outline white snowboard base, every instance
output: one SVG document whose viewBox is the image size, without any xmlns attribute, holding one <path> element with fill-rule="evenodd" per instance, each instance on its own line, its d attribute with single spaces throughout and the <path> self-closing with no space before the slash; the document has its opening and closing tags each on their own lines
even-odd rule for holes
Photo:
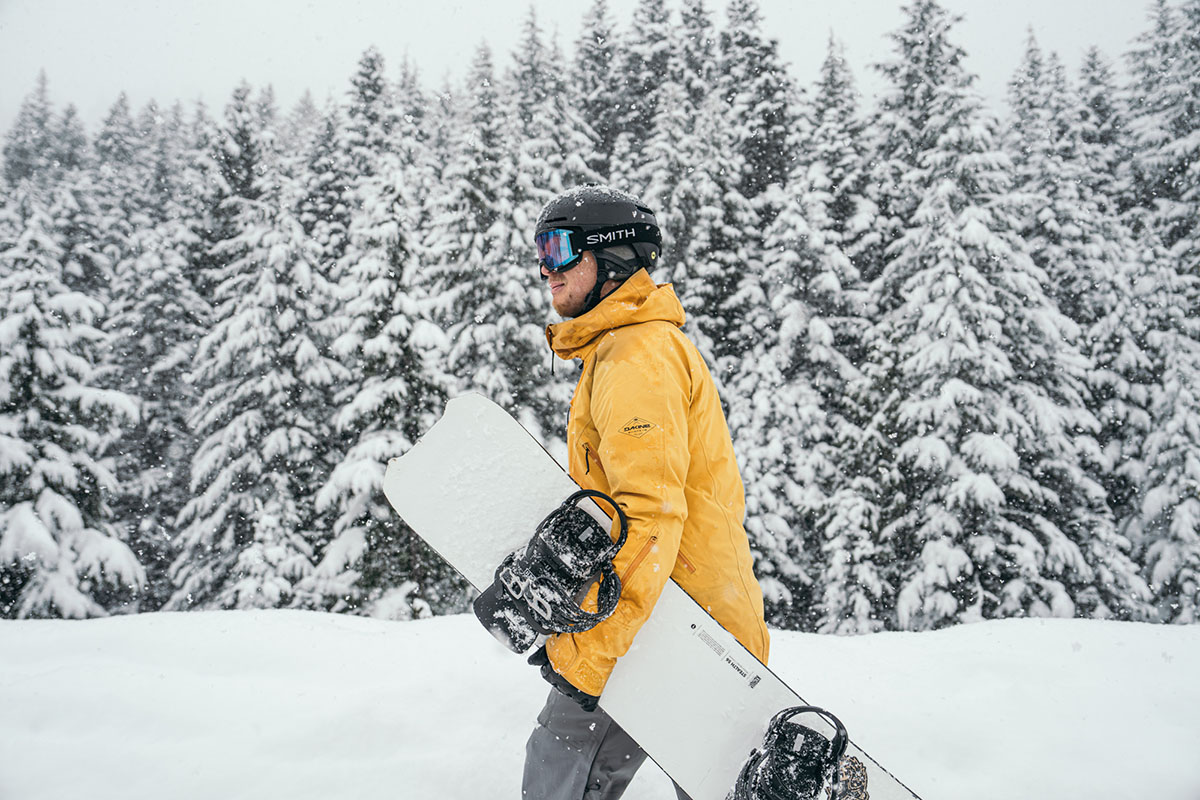
<svg viewBox="0 0 1200 800">
<path fill-rule="evenodd" d="M 695 800 L 725 800 L 751 750 L 760 745 L 771 717 L 784 708 L 807 704 L 714 620 L 674 582 L 669 580 L 649 620 L 638 633 L 630 651 L 619 660 L 600 700 L 601 707 L 636 740 L 646 753 Z M 451 399 L 441 420 L 405 455 L 389 462 L 384 485 L 386 497 L 408 525 L 478 589 L 488 586 L 501 559 L 526 544 L 540 521 L 578 487 L 556 461 L 505 411 L 477 393 Z M 910 800 L 917 797 L 852 742 L 841 768 L 850 781 L 852 800 Z M 806 715 L 803 722 L 832 736 L 832 728 L 821 719 Z M 590 500 L 583 506 L 608 528 L 609 518 Z"/>
</svg>

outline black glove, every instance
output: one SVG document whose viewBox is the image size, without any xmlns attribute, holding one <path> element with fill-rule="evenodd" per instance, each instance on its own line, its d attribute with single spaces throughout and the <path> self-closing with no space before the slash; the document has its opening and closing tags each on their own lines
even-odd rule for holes
<svg viewBox="0 0 1200 800">
<path fill-rule="evenodd" d="M 574 686 L 555 670 L 550 662 L 544 645 L 535 650 L 528 660 L 528 664 L 539 667 L 542 678 L 558 691 L 578 704 L 587 712 L 592 712 L 596 710 L 599 698 L 584 692 Z"/>
</svg>

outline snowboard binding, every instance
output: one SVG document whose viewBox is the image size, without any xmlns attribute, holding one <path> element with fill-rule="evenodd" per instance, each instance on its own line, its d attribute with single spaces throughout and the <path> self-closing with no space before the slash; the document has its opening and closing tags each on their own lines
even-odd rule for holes
<svg viewBox="0 0 1200 800">
<path fill-rule="evenodd" d="M 814 800 L 826 796 L 831 800 L 838 800 L 844 796 L 837 784 L 837 771 L 848 744 L 847 730 L 834 715 L 818 707 L 798 706 L 779 712 L 771 721 L 761 749 L 753 750 L 727 800 Z M 802 713 L 817 714 L 832 724 L 836 731 L 832 740 L 813 729 L 790 720 Z"/>
<path fill-rule="evenodd" d="M 531 647 L 539 635 L 580 632 L 592 628 L 612 614 L 619 599 L 621 584 L 613 565 L 613 559 L 626 541 L 628 525 L 624 512 L 612 498 L 598 491 L 580 490 L 572 495 L 540 523 L 528 545 L 505 558 L 496 570 L 494 582 L 475 599 L 473 608 L 478 620 L 513 652 L 522 653 Z M 579 503 L 588 497 L 602 500 L 614 509 L 619 521 L 619 535 L 616 541 Z M 597 611 L 590 612 L 581 608 L 581 594 L 599 579 Z"/>
</svg>

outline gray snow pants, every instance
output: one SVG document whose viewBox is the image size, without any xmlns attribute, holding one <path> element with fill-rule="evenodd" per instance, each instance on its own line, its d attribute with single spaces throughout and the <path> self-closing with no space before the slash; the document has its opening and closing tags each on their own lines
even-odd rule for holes
<svg viewBox="0 0 1200 800">
<path fill-rule="evenodd" d="M 537 718 L 538 723 L 527 743 L 522 792 L 524 800 L 618 800 L 647 756 L 628 734 L 601 710 L 586 712 L 575 702 L 552 689 L 546 704 Z M 676 785 L 679 800 L 691 799 Z"/>
</svg>

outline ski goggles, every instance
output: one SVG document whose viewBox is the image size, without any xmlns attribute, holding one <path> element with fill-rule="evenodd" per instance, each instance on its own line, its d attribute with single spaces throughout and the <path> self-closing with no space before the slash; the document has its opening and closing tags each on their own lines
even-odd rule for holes
<svg viewBox="0 0 1200 800">
<path fill-rule="evenodd" d="M 535 242 L 539 267 L 543 267 L 552 272 L 559 272 L 568 270 L 577 264 L 582 256 L 582 250 L 577 247 L 577 240 L 573 240 L 578 234 L 562 228 L 545 231 L 535 236 Z"/>
<path fill-rule="evenodd" d="M 640 242 L 649 242 L 661 246 L 661 234 L 656 226 L 645 223 L 629 223 L 585 231 L 575 228 L 555 228 L 536 234 L 535 239 L 539 267 L 543 267 L 552 272 L 566 271 L 577 265 L 584 251 Z"/>
</svg>

